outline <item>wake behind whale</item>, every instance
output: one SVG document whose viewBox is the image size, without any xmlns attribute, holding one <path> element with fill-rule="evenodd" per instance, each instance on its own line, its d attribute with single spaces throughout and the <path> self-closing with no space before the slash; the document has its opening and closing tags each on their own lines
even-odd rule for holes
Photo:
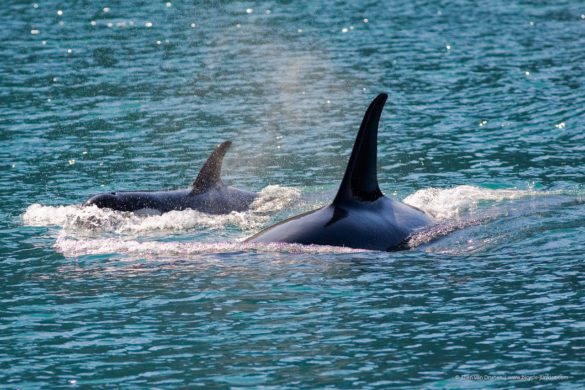
<svg viewBox="0 0 585 390">
<path fill-rule="evenodd" d="M 277 213 L 289 207 L 297 202 L 301 192 L 294 188 L 275 185 L 269 185 L 258 192 L 257 196 L 246 211 L 239 212 L 235 211 L 225 214 L 210 214 L 191 209 L 181 210 L 172 210 L 166 213 L 161 213 L 154 210 L 143 210 L 136 212 L 117 211 L 107 208 L 100 208 L 93 206 L 72 205 L 54 206 L 35 204 L 30 205 L 21 216 L 22 223 L 27 226 L 53 226 L 60 227 L 67 235 L 78 236 L 101 234 L 131 235 L 142 234 L 181 232 L 196 230 L 224 230 L 231 226 L 243 231 L 261 228 L 266 224 L 270 215 Z"/>
<path fill-rule="evenodd" d="M 260 191 L 259 199 L 266 199 L 251 208 L 250 212 L 216 216 L 190 211 L 172 212 L 156 216 L 141 218 L 135 215 L 131 218 L 121 216 L 129 213 L 106 211 L 107 217 L 99 228 L 99 235 L 85 235 L 76 221 L 85 223 L 93 214 L 84 217 L 77 213 L 82 207 L 65 206 L 57 207 L 32 205 L 22 217 L 26 225 L 44 226 L 66 224 L 58 233 L 54 248 L 68 257 L 115 253 L 123 255 L 154 258 L 201 259 L 201 255 L 222 253 L 257 252 L 330 255 L 350 254 L 352 259 L 364 249 L 355 250 L 347 247 L 274 243 L 242 243 L 242 233 L 268 224 L 267 207 L 275 212 L 280 209 L 289 209 L 293 203 L 284 202 L 283 196 L 291 196 L 289 200 L 296 199 L 298 192 L 292 188 L 270 187 Z M 581 206 L 585 201 L 581 192 L 540 191 L 515 189 L 492 189 L 464 185 L 446 189 L 425 188 L 408 195 L 402 202 L 422 208 L 428 214 L 436 216 L 436 223 L 418 230 L 406 239 L 405 248 L 418 250 L 429 253 L 444 253 L 457 256 L 484 250 L 515 240 L 523 240 L 544 228 L 549 228 L 557 223 L 559 213 L 566 214 L 567 219 L 578 221 L 583 211 Z M 205 238 L 196 232 L 195 239 L 182 235 L 194 229 L 215 229 L 213 237 Z M 114 231 L 120 235 L 102 234 L 111 232 L 111 212 L 125 221 Z M 169 241 L 166 234 L 174 232 L 184 233 Z M 306 205 L 295 203 L 294 209 L 306 209 Z M 155 231 L 166 232 L 164 236 L 147 234 Z M 254 210 L 264 210 L 260 217 Z M 87 208 L 95 213 L 97 208 Z"/>
</svg>

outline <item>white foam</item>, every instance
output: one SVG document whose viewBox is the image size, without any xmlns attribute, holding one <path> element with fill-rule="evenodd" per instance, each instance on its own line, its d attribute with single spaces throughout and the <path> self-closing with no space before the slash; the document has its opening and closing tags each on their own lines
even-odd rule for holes
<svg viewBox="0 0 585 390">
<path fill-rule="evenodd" d="M 101 238 L 85 237 L 85 232 L 102 232 L 134 235 L 144 233 L 160 231 L 173 232 L 202 228 L 218 230 L 233 226 L 243 230 L 251 230 L 263 227 L 275 212 L 281 211 L 298 200 L 300 192 L 292 187 L 268 186 L 262 190 L 247 212 L 235 212 L 225 215 L 209 215 L 192 210 L 172 211 L 161 215 L 155 211 L 143 211 L 139 213 L 121 212 L 77 205 L 67 206 L 45 206 L 34 204 L 28 207 L 22 218 L 24 224 L 34 226 L 63 226 L 54 247 L 68 257 L 74 257 L 90 254 L 109 254 L 116 253 L 144 257 L 178 256 L 183 258 L 202 254 L 239 252 L 244 251 L 275 252 L 316 254 L 325 253 L 347 253 L 357 251 L 349 248 L 292 244 L 253 244 L 238 242 L 237 238 L 232 243 L 138 241 L 131 237 Z M 496 202 L 538 195 L 551 195 L 551 192 L 539 192 L 531 190 L 495 190 L 465 185 L 449 189 L 429 188 L 418 191 L 405 198 L 404 202 L 421 209 L 438 220 L 446 220 L 459 217 L 478 208 L 479 202 L 490 201 Z M 427 242 L 437 234 L 442 235 L 452 231 L 451 226 L 457 228 L 464 227 L 457 225 L 440 225 L 414 238 L 413 247 Z"/>
<path fill-rule="evenodd" d="M 72 218 L 82 210 L 82 207 L 78 205 L 64 206 L 45 206 L 38 204 L 31 204 L 22 215 L 21 218 L 24 225 L 31 226 L 63 226 Z"/>
<path fill-rule="evenodd" d="M 256 214 L 262 214 L 278 212 L 289 206 L 298 200 L 300 195 L 300 191 L 294 188 L 288 187 L 283 187 L 276 185 L 269 185 L 260 191 L 259 195 L 251 205 L 250 210 Z"/>
<path fill-rule="evenodd" d="M 79 205 L 63 206 L 44 206 L 36 203 L 28 207 L 22 217 L 23 224 L 31 226 L 60 226 L 70 233 L 82 231 L 97 231 L 134 234 L 158 231 L 185 231 L 198 228 L 217 229 L 224 229 L 230 225 L 243 230 L 253 230 L 261 227 L 268 222 L 271 215 L 288 207 L 299 199 L 300 192 L 295 188 L 276 186 L 267 186 L 259 192 L 259 195 L 247 212 L 233 212 L 223 215 L 210 215 L 193 210 L 173 211 L 161 215 L 157 211 L 134 213 L 113 211 L 108 209 L 100 209 L 96 207 L 83 207 Z M 466 185 L 461 185 L 450 189 L 430 188 L 420 190 L 406 197 L 403 202 L 421 209 L 437 220 L 442 220 L 459 217 L 463 214 L 475 210 L 481 201 L 492 201 L 496 202 L 530 196 L 551 194 L 529 190 L 517 190 L 513 189 L 495 190 Z"/>
<path fill-rule="evenodd" d="M 518 190 L 514 189 L 498 190 L 494 190 L 467 185 L 463 185 L 448 189 L 429 188 L 418 191 L 408 196 L 404 200 L 405 203 L 418 208 L 424 211 L 436 219 L 441 220 L 459 217 L 463 213 L 469 212 L 475 210 L 479 202 L 486 201 L 499 201 L 515 199 L 522 197 L 549 194 L 532 190 Z"/>
<path fill-rule="evenodd" d="M 115 211 L 108 209 L 101 209 L 95 206 L 83 207 L 79 205 L 65 206 L 45 206 L 38 204 L 34 204 L 28 207 L 21 217 L 23 224 L 31 226 L 61 226 L 66 231 L 71 233 L 87 231 L 99 231 L 119 233 L 129 233 L 133 234 L 157 231 L 184 231 L 197 228 L 223 229 L 230 225 L 245 230 L 257 229 L 268 221 L 269 215 L 279 211 L 293 204 L 300 197 L 300 192 L 296 189 L 288 187 L 272 186 L 267 186 L 259 192 L 257 199 L 253 202 L 249 210 L 245 212 L 233 212 L 223 215 L 214 215 L 202 213 L 194 210 L 173 211 L 161 214 L 153 210 L 136 213 Z"/>
<path fill-rule="evenodd" d="M 342 247 L 275 243 L 262 244 L 242 243 L 229 243 L 225 242 L 213 243 L 187 242 L 159 242 L 155 241 L 141 242 L 134 240 L 110 239 L 89 239 L 78 240 L 63 236 L 56 239 L 55 248 L 66 257 L 76 257 L 84 255 L 117 254 L 145 257 L 175 257 L 186 258 L 202 254 L 223 253 L 229 253 L 246 251 L 309 254 L 323 254 L 350 253 L 365 252 L 361 250 Z"/>
</svg>

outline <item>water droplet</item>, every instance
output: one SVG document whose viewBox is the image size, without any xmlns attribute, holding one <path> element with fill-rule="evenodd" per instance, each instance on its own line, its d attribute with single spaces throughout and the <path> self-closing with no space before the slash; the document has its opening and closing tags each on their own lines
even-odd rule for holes
<svg viewBox="0 0 585 390">
<path fill-rule="evenodd" d="M 246 11 L 247 14 L 251 14 L 253 13 L 253 9 L 251 8 L 247 8 Z"/>
<path fill-rule="evenodd" d="M 57 10 L 57 14 L 58 16 L 62 16 L 63 15 L 63 11 L 61 10 Z"/>
<path fill-rule="evenodd" d="M 151 28 L 153 25 L 153 23 L 149 21 L 145 22 L 144 26 L 148 28 Z"/>
<path fill-rule="evenodd" d="M 104 13 L 106 13 L 110 12 L 110 8 L 108 7 L 104 7 L 103 10 Z"/>
<path fill-rule="evenodd" d="M 13 169 L 14 168 L 16 167 L 16 164 L 13 164 L 11 165 Z"/>
<path fill-rule="evenodd" d="M 348 28 L 345 27 L 341 29 L 342 34 L 343 33 L 347 33 L 348 32 Z"/>
<path fill-rule="evenodd" d="M 296 31 L 299 33 L 302 33 L 303 31 L 304 30 L 300 28 Z"/>
<path fill-rule="evenodd" d="M 329 104 L 332 102 L 329 100 L 327 100 L 326 103 Z"/>
<path fill-rule="evenodd" d="M 362 92 L 366 92 L 367 90 L 368 89 L 364 87 L 362 90 L 364 91 Z"/>
<path fill-rule="evenodd" d="M 191 23 L 190 26 L 191 28 L 195 28 L 196 26 L 196 24 L 195 23 Z"/>
<path fill-rule="evenodd" d="M 97 24 L 98 23 L 94 20 L 93 20 L 89 23 L 93 26 L 96 26 Z"/>
<path fill-rule="evenodd" d="M 525 76 L 530 76 L 530 72 L 528 71 L 526 71 L 524 72 Z"/>
<path fill-rule="evenodd" d="M 166 2 L 166 4 L 165 4 L 167 8 L 168 8 L 172 7 L 172 3 L 170 2 Z"/>
<path fill-rule="evenodd" d="M 50 102 L 53 100 L 50 98 L 48 98 L 47 101 Z"/>
<path fill-rule="evenodd" d="M 33 35 L 38 35 L 40 32 L 40 30 L 36 29 L 32 29 L 30 33 Z"/>
<path fill-rule="evenodd" d="M 447 50 L 451 50 L 452 46 L 448 44 L 445 46 Z"/>
<path fill-rule="evenodd" d="M 57 77 L 53 77 L 52 81 L 55 82 L 56 82 L 60 79 Z"/>
<path fill-rule="evenodd" d="M 70 54 L 74 51 L 71 49 L 67 49 L 67 53 Z"/>
<path fill-rule="evenodd" d="M 162 42 L 159 40 L 157 40 L 156 43 L 157 45 L 161 45 Z"/>
<path fill-rule="evenodd" d="M 369 19 L 368 18 L 364 18 L 363 21 L 363 23 L 368 23 L 369 21 Z"/>
</svg>

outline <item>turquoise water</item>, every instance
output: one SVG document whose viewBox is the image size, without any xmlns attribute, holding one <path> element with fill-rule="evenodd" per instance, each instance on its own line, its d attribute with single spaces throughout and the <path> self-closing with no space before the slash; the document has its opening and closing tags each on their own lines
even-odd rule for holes
<svg viewBox="0 0 585 390">
<path fill-rule="evenodd" d="M 585 187 L 585 6 L 579 1 L 531 2 L 522 1 L 292 2 L 72 2 L 10 2 L 0 7 L 0 169 L 0 276 L 0 383 L 2 388 L 73 387 L 98 384 L 131 387 L 446 388 L 585 387 Z M 339 183 L 363 112 L 372 98 L 383 90 L 390 95 L 380 126 L 379 175 L 381 188 L 389 195 L 424 209 L 441 223 L 482 220 L 433 241 L 425 235 L 410 250 L 394 253 L 361 252 L 330 248 L 248 247 L 238 242 L 281 218 L 328 203 Z M 215 218 L 189 211 L 157 215 L 131 215 L 78 207 L 89 195 L 110 190 L 187 187 L 212 148 L 225 139 L 235 142 L 224 163 L 224 181 L 239 188 L 262 192 L 252 211 Z"/>
</svg>

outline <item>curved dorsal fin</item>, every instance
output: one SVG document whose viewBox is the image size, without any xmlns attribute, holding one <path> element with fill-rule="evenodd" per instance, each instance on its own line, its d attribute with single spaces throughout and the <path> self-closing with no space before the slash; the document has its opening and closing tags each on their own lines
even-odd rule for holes
<svg viewBox="0 0 585 390">
<path fill-rule="evenodd" d="M 211 154 L 201 169 L 196 179 L 192 184 L 192 194 L 198 194 L 206 191 L 217 184 L 223 184 L 221 181 L 221 170 L 223 159 L 232 142 L 230 141 L 225 141 L 218 146 Z"/>
<path fill-rule="evenodd" d="M 387 94 L 382 93 L 373 100 L 367 110 L 362 121 L 344 176 L 337 194 L 332 204 L 353 200 L 368 201 L 374 201 L 383 195 L 379 188 L 377 178 L 377 140 L 378 126 L 381 113 L 388 96 Z"/>
</svg>

